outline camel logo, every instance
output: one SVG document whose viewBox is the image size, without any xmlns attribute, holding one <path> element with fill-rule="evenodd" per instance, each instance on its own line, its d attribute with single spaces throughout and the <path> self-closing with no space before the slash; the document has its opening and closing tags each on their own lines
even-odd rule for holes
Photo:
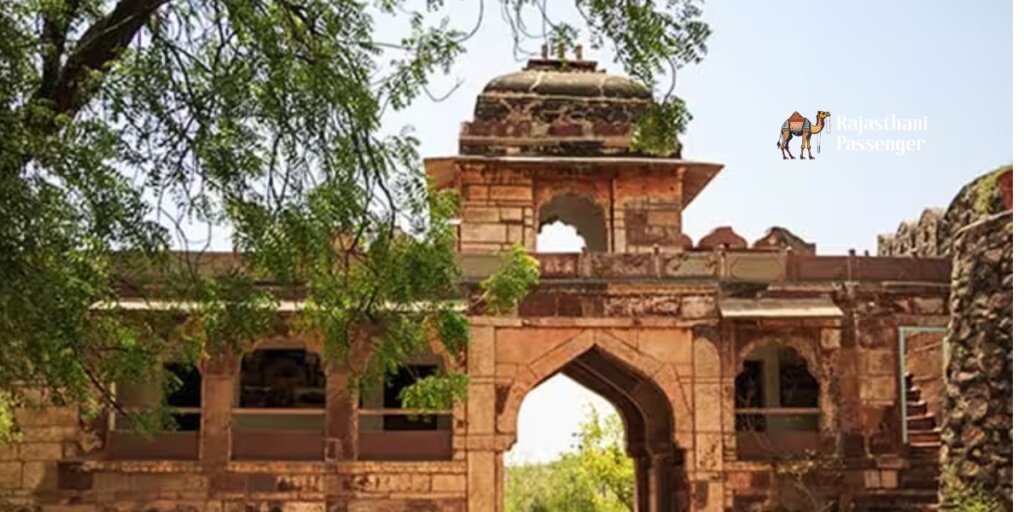
<svg viewBox="0 0 1024 512">
<path fill-rule="evenodd" d="M 781 149 L 782 155 L 784 159 L 795 159 L 788 147 L 790 140 L 795 136 L 801 136 L 801 150 L 800 159 L 805 159 L 804 150 L 806 149 L 807 155 L 810 159 L 814 159 L 811 150 L 811 135 L 818 134 L 829 125 L 827 120 L 831 114 L 826 111 L 818 111 L 816 118 L 816 123 L 812 126 L 811 121 L 795 112 L 783 123 L 777 147 Z M 820 155 L 820 134 L 817 149 Z"/>
</svg>

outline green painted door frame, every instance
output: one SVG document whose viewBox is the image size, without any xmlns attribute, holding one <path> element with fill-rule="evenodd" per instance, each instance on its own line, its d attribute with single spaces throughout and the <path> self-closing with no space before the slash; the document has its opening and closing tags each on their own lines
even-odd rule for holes
<svg viewBox="0 0 1024 512">
<path fill-rule="evenodd" d="M 908 443 L 907 411 L 906 362 L 906 338 L 907 334 L 925 333 L 929 332 L 934 333 L 945 333 L 948 327 L 924 326 L 898 326 L 898 341 L 899 385 L 900 391 L 899 395 L 900 409 L 901 437 L 903 445 Z M 943 340 L 943 351 L 944 359 L 943 368 L 945 368 L 946 353 L 947 349 L 945 340 Z"/>
</svg>

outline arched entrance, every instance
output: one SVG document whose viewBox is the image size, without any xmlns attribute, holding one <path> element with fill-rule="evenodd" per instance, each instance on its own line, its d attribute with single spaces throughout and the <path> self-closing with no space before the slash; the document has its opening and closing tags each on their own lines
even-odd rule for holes
<svg viewBox="0 0 1024 512">
<path fill-rule="evenodd" d="M 685 509 L 687 497 L 683 464 L 684 456 L 673 440 L 674 422 L 672 405 L 659 384 L 609 351 L 594 344 L 539 382 L 532 383 L 532 388 L 554 375 L 561 373 L 607 400 L 617 409 L 624 423 L 626 453 L 633 459 L 635 480 L 633 510 L 639 512 L 673 512 Z M 518 404 L 513 404 L 514 412 L 518 413 Z"/>
</svg>

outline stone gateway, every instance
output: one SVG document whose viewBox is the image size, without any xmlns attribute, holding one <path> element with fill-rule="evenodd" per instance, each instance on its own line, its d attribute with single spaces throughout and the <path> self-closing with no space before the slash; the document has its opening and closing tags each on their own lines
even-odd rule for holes
<svg viewBox="0 0 1024 512">
<path fill-rule="evenodd" d="M 51 511 L 367 512 L 372 511 L 499 512 L 502 508 L 504 455 L 517 441 L 517 419 L 525 395 L 558 372 L 611 401 L 625 421 L 625 447 L 635 466 L 635 511 L 755 511 L 783 505 L 798 511 L 821 503 L 833 510 L 926 510 L 938 501 L 939 414 L 941 410 L 942 350 L 933 350 L 949 322 L 950 260 L 946 257 L 817 255 L 814 245 L 777 226 L 751 244 L 725 226 L 694 240 L 684 233 L 684 210 L 724 167 L 720 164 L 645 154 L 630 146 L 631 126 L 652 96 L 641 84 L 599 71 L 594 61 L 531 60 L 524 70 L 492 80 L 478 98 L 473 119 L 463 125 L 457 156 L 426 159 L 425 167 L 435 186 L 455 190 L 462 199 L 458 246 L 466 276 L 482 280 L 495 268 L 498 253 L 518 243 L 533 252 L 540 227 L 556 220 L 575 226 L 587 245 L 581 254 L 537 254 L 543 279 L 512 315 L 496 316 L 470 311 L 471 341 L 464 361 L 449 361 L 428 352 L 409 360 L 402 376 L 356 397 L 343 370 L 325 368 L 316 339 L 268 339 L 244 355 L 215 354 L 198 368 L 176 368 L 186 385 L 170 399 L 180 428 L 146 438 L 125 427 L 116 414 L 86 423 L 73 408 L 20 411 L 23 439 L 0 449 L 0 498 L 17 509 Z M 414 419 L 397 398 L 404 386 L 447 365 L 458 365 L 471 376 L 467 400 L 445 413 Z M 137 386 L 117 390 L 127 404 L 151 404 L 156 391 Z M 780 471 L 793 461 L 810 460 L 813 471 Z M 938 329 L 936 336 L 903 336 L 911 328 Z M 125 296 L 122 304 L 143 307 L 139 297 Z M 235 257 L 227 253 L 208 255 L 208 262 Z M 966 419 L 949 428 L 971 429 Z"/>
</svg>

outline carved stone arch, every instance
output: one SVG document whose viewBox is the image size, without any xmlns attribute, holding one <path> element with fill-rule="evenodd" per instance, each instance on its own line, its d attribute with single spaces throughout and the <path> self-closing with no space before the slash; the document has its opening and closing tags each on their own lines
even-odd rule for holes
<svg viewBox="0 0 1024 512">
<path fill-rule="evenodd" d="M 819 406 L 821 413 L 818 430 L 824 435 L 836 438 L 839 431 L 838 418 L 839 405 L 838 400 L 839 382 L 836 370 L 838 351 L 821 351 L 815 339 L 801 335 L 780 335 L 761 336 L 748 341 L 742 347 L 735 361 L 731 377 L 735 378 L 742 372 L 744 360 L 757 348 L 773 343 L 794 349 L 807 364 L 808 371 L 817 382 L 819 387 Z"/>
<path fill-rule="evenodd" d="M 441 368 L 446 371 L 458 370 L 463 364 L 450 352 L 446 349 L 441 341 L 438 337 L 434 336 L 430 340 L 427 347 L 428 353 L 433 356 L 437 356 L 440 362 Z"/>
<path fill-rule="evenodd" d="M 533 359 L 521 367 L 514 377 L 506 398 L 500 405 L 497 421 L 497 431 L 504 433 L 515 434 L 517 430 L 517 420 L 522 403 L 529 392 L 542 383 L 559 372 L 561 368 L 594 346 L 594 337 L 592 331 L 583 331 L 568 338 L 547 352 Z"/>
<path fill-rule="evenodd" d="M 574 227 L 579 235 L 584 241 L 588 252 L 607 252 L 609 247 L 608 238 L 608 216 L 604 207 L 587 195 L 581 194 L 575 191 L 564 191 L 553 195 L 538 208 L 537 227 L 538 233 L 542 226 L 552 222 L 559 221 Z"/>
<path fill-rule="evenodd" d="M 743 370 L 743 362 L 752 352 L 761 347 L 772 343 L 776 343 L 782 346 L 793 348 L 803 360 L 807 362 L 808 370 L 820 385 L 829 377 L 820 361 L 816 342 L 804 336 L 762 336 L 749 341 L 743 345 L 739 352 L 739 356 L 734 363 L 732 377 L 739 375 Z"/>
<path fill-rule="evenodd" d="M 619 363 L 630 368 L 656 384 L 672 405 L 674 425 L 683 425 L 686 412 L 673 401 L 673 397 L 681 396 L 681 390 L 673 370 L 664 363 L 633 348 L 626 342 L 603 332 L 585 331 L 564 341 L 551 350 L 527 363 L 516 375 L 509 389 L 508 395 L 498 414 L 498 432 L 514 433 L 519 411 L 523 401 L 528 393 L 542 383 L 559 372 L 565 366 L 589 350 L 597 348 L 617 359 Z"/>
<path fill-rule="evenodd" d="M 689 412 L 683 399 L 683 394 L 675 371 L 672 365 L 664 363 L 633 348 L 626 342 L 608 333 L 601 331 L 596 334 L 595 345 L 626 364 L 633 367 L 655 384 L 668 401 L 671 406 L 673 431 L 678 431 L 682 425 L 687 424 Z"/>
<path fill-rule="evenodd" d="M 674 371 L 670 365 L 639 351 L 633 344 L 603 330 L 587 330 L 564 341 L 520 367 L 504 398 L 498 400 L 498 431 L 506 450 L 515 442 L 517 435 L 517 421 L 522 404 L 529 392 L 555 374 L 562 373 L 612 403 L 620 413 L 626 428 L 628 454 L 634 459 L 637 499 L 636 510 L 656 512 L 678 510 L 686 502 L 688 490 L 677 428 L 685 423 L 681 400 L 682 394 Z"/>
<path fill-rule="evenodd" d="M 324 389 L 324 400 L 326 409 L 326 383 L 330 371 L 324 357 L 323 342 L 317 337 L 309 335 L 299 336 L 277 336 L 265 338 L 254 343 L 243 352 L 234 358 L 232 379 L 236 388 L 235 400 L 243 400 L 246 375 L 244 368 L 247 361 L 259 368 L 261 373 L 273 368 L 282 369 L 293 372 L 292 375 L 304 376 L 306 380 L 322 380 Z M 301 351 L 305 354 L 305 361 L 301 363 L 291 362 L 286 358 L 271 362 L 265 359 L 266 354 L 256 355 L 261 352 L 272 351 Z M 310 356 L 315 357 L 315 361 L 310 360 Z"/>
</svg>

